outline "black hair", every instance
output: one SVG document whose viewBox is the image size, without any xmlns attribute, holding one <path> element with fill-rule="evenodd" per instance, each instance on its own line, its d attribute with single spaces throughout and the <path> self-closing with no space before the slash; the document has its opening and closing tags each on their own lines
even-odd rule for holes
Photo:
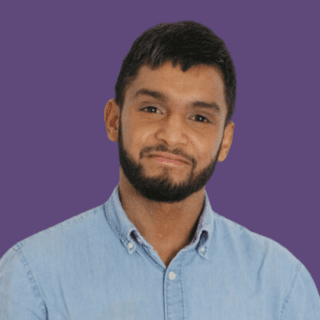
<svg viewBox="0 0 320 320">
<path fill-rule="evenodd" d="M 229 123 L 234 112 L 236 95 L 236 77 L 234 64 L 229 52 L 223 40 L 213 33 L 211 29 L 199 23 L 192 21 L 182 21 L 180 22 L 159 24 L 147 30 L 139 37 L 134 42 L 129 52 L 123 61 L 121 68 L 115 87 L 115 101 L 122 112 L 126 91 L 130 85 L 135 79 L 139 70 L 143 65 L 147 65 L 153 70 L 162 66 L 166 61 L 171 61 L 173 66 L 180 65 L 183 72 L 187 71 L 190 67 L 200 65 L 215 66 L 219 68 L 223 75 L 225 99 L 228 109 L 224 127 Z"/>
</svg>

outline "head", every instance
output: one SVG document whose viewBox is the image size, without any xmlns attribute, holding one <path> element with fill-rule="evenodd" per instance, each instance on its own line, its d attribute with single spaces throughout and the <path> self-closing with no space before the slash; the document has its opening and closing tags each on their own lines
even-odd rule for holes
<svg viewBox="0 0 320 320">
<path fill-rule="evenodd" d="M 236 91 L 236 80 L 233 62 L 223 41 L 208 28 L 196 22 L 186 21 L 170 24 L 160 24 L 144 32 L 133 44 L 122 65 L 115 88 L 115 99 L 110 99 L 105 108 L 105 120 L 109 139 L 119 143 L 120 177 L 126 180 L 143 196 L 151 200 L 171 203 L 181 201 L 198 191 L 204 188 L 214 171 L 217 161 L 222 161 L 226 158 L 232 142 L 234 124 L 231 120 L 234 111 Z M 187 161 L 183 166 L 165 166 L 153 161 L 152 154 L 159 151 L 181 156 Z"/>
</svg>

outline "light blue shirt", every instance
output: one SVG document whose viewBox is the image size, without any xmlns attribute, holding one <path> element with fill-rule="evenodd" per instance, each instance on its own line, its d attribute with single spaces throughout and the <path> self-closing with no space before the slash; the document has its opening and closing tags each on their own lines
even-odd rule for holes
<svg viewBox="0 0 320 320">
<path fill-rule="evenodd" d="M 212 210 L 207 193 L 205 191 L 205 206 L 197 227 L 193 240 L 176 255 L 167 268 L 153 249 L 127 217 L 120 202 L 117 185 L 108 201 L 102 205 L 87 211 L 29 237 L 10 248 L 0 260 L 0 320 L 60 320 L 64 319 L 81 320 L 225 320 L 320 320 L 320 297 L 312 277 L 303 264 L 286 249 L 273 240 L 252 232 L 238 224 L 227 219 Z"/>
</svg>

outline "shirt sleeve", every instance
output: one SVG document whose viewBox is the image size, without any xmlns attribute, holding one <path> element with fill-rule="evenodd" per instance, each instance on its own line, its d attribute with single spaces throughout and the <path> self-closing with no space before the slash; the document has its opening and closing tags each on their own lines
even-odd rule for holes
<svg viewBox="0 0 320 320">
<path fill-rule="evenodd" d="M 31 271 L 26 261 L 23 256 L 21 251 L 10 248 L 0 260 L 0 320 L 46 320 L 46 308 L 40 296 L 39 290 L 35 282 Z"/>
<path fill-rule="evenodd" d="M 281 312 L 280 320 L 320 320 L 320 297 L 315 284 L 310 274 L 304 265 L 300 263 L 300 267 L 298 270 L 288 294 L 283 304 Z"/>
</svg>

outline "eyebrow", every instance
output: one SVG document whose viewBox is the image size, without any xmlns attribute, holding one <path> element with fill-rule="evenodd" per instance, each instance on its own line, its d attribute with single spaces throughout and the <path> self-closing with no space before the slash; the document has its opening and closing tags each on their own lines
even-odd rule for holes
<svg viewBox="0 0 320 320">
<path fill-rule="evenodd" d="M 141 96 L 147 96 L 152 97 L 159 100 L 163 102 L 167 102 L 168 98 L 162 93 L 161 92 L 143 88 L 139 90 L 133 95 L 133 99 L 137 99 Z M 220 113 L 221 110 L 218 104 L 213 102 L 214 103 L 210 103 L 203 101 L 193 101 L 191 104 L 192 107 L 199 107 L 211 109 L 217 113 Z"/>
</svg>

